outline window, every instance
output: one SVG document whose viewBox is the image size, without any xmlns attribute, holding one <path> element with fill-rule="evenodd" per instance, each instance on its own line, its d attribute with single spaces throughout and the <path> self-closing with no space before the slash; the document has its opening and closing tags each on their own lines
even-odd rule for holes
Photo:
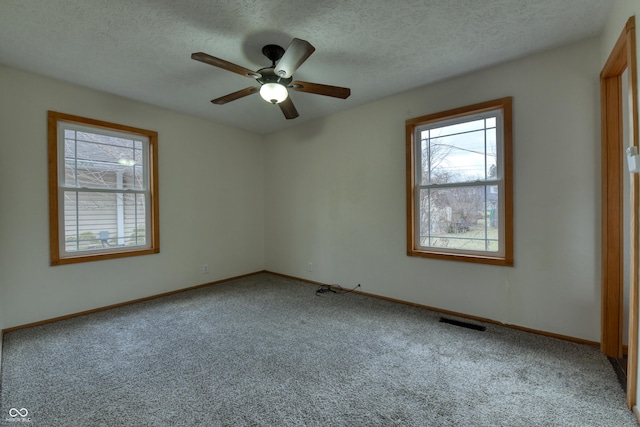
<svg viewBox="0 0 640 427">
<path fill-rule="evenodd" d="M 408 255 L 511 266 L 513 262 L 512 155 L 512 98 L 505 98 L 412 119 L 406 121 L 407 165 L 407 229 Z"/>
<path fill-rule="evenodd" d="M 50 247 L 51 265 L 56 265 L 155 253 L 159 251 L 158 195 L 157 172 L 157 132 L 150 131 L 49 111 L 48 118 L 49 192 L 50 214 Z"/>
</svg>

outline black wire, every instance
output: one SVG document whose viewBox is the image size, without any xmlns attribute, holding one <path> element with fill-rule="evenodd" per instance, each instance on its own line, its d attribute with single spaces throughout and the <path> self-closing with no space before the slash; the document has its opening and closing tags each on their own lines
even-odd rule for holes
<svg viewBox="0 0 640 427">
<path fill-rule="evenodd" d="M 354 288 L 345 290 L 342 286 L 335 284 L 331 285 L 321 285 L 316 291 L 316 295 L 321 295 L 319 294 L 330 292 L 338 294 L 343 294 L 353 292 L 362 285 L 358 284 Z"/>
</svg>

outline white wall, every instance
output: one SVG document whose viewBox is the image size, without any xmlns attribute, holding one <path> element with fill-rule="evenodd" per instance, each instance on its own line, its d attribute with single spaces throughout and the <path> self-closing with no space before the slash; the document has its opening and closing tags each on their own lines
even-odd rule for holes
<svg viewBox="0 0 640 427">
<path fill-rule="evenodd" d="M 262 270 L 264 266 L 263 203 L 263 143 L 259 136 L 114 96 L 0 66 L 0 201 L 0 311 L 2 327 L 7 328 L 221 279 Z M 53 267 L 49 267 L 47 167 L 47 109 L 158 131 L 159 135 L 159 152 L 160 254 Z M 209 264 L 210 274 L 202 275 L 200 266 Z"/>
<path fill-rule="evenodd" d="M 594 39 L 410 91 L 293 129 L 268 135 L 265 157 L 265 207 L 266 269 L 350 288 L 361 282 L 363 291 L 531 328 L 596 341 L 600 339 L 600 246 L 599 115 L 599 40 Z M 515 268 L 406 257 L 405 235 L 405 119 L 506 96 L 514 97 Z M 307 262 L 314 262 L 314 271 L 307 272 Z"/>
<path fill-rule="evenodd" d="M 628 20 L 632 16 L 636 16 L 636 25 L 640 24 L 640 1 L 636 0 L 615 0 L 602 33 L 600 46 L 601 60 L 601 66 L 604 66 L 608 57 L 625 26 Z M 637 59 L 640 61 L 640 55 Z"/>
</svg>

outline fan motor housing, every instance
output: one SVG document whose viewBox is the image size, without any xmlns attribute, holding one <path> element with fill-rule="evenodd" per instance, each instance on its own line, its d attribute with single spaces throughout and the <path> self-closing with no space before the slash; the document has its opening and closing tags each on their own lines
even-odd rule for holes
<svg viewBox="0 0 640 427">
<path fill-rule="evenodd" d="M 285 54 L 285 49 L 278 45 L 272 44 L 268 44 L 270 45 L 265 45 L 262 49 L 262 53 L 270 60 L 272 61 L 272 65 L 275 66 L 275 63 Z"/>
<path fill-rule="evenodd" d="M 276 75 L 274 71 L 274 67 L 268 67 L 260 69 L 256 72 L 262 75 L 261 77 L 256 79 L 260 84 L 273 83 L 278 83 L 288 87 L 292 81 L 292 77 L 286 78 L 281 78 L 280 76 Z"/>
</svg>

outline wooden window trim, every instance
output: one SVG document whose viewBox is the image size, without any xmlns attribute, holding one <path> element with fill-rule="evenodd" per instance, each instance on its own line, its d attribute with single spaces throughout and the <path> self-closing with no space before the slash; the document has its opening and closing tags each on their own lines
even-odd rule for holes
<svg viewBox="0 0 640 427">
<path fill-rule="evenodd" d="M 504 266 L 514 266 L 513 243 L 513 170 L 512 147 L 512 96 L 494 100 L 410 119 L 406 121 L 406 189 L 407 255 L 428 258 L 469 262 L 484 264 Z M 504 256 L 500 257 L 485 255 L 434 252 L 418 249 L 415 240 L 415 183 L 415 131 L 416 127 L 431 122 L 451 119 L 501 108 L 503 112 L 503 152 L 504 196 Z"/>
<path fill-rule="evenodd" d="M 54 266 L 77 263 L 160 253 L 159 239 L 160 232 L 159 227 L 158 176 L 158 136 L 157 132 L 63 113 L 48 110 L 48 172 L 49 214 L 50 248 L 50 265 Z M 65 122 L 90 126 L 107 130 L 124 132 L 145 136 L 149 142 L 149 188 L 150 194 L 149 213 L 151 229 L 150 240 L 150 246 L 141 249 L 95 254 L 83 254 L 61 257 L 60 250 L 59 218 L 58 167 L 59 163 L 58 154 L 58 122 Z"/>
</svg>

